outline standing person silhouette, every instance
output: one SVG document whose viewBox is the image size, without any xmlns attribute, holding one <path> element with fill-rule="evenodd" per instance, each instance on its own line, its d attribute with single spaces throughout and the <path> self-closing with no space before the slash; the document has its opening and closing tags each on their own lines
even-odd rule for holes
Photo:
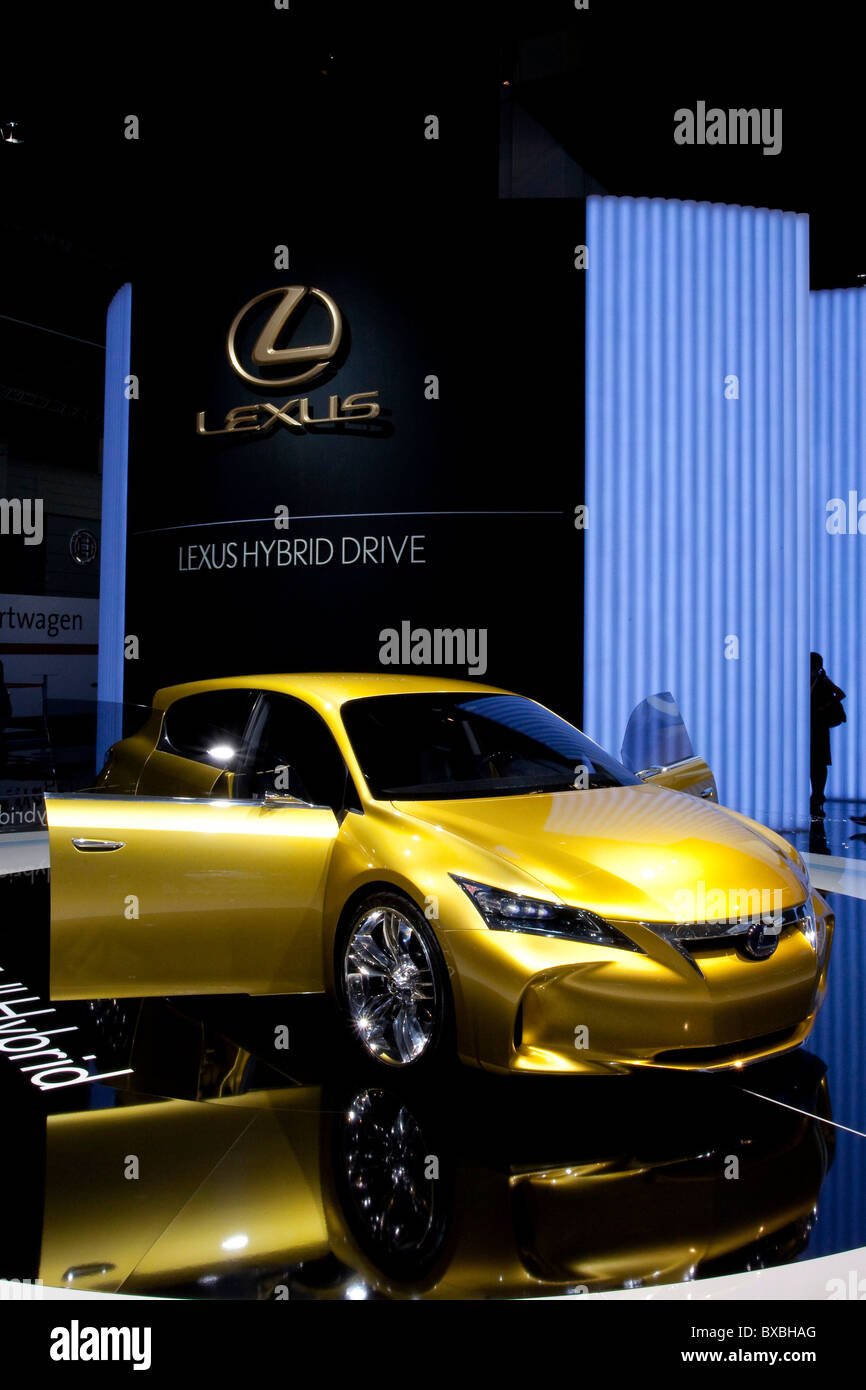
<svg viewBox="0 0 866 1390">
<path fill-rule="evenodd" d="M 831 763 L 830 729 L 847 721 L 842 704 L 846 694 L 830 680 L 823 667 L 823 658 L 819 653 L 811 652 L 811 720 L 810 765 L 811 790 L 810 811 L 813 818 L 821 819 L 825 818 L 824 803 L 828 767 Z"/>
</svg>

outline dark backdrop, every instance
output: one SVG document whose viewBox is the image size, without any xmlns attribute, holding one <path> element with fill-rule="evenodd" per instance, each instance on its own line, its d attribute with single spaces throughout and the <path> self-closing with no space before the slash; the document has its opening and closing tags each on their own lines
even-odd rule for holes
<svg viewBox="0 0 866 1390">
<path fill-rule="evenodd" d="M 146 701 L 157 685 L 213 676 L 266 671 L 379 669 L 380 631 L 410 621 L 413 627 L 487 629 L 488 669 L 477 678 L 535 695 L 573 718 L 580 719 L 582 623 L 582 534 L 574 527 L 574 509 L 583 499 L 583 360 L 584 274 L 574 268 L 574 248 L 584 237 L 584 203 L 402 202 L 360 198 L 289 216 L 238 211 L 216 229 L 195 223 L 167 247 L 156 272 L 133 279 L 133 368 L 141 396 L 131 404 L 127 631 L 140 639 L 140 659 L 126 664 L 128 698 Z M 235 313 L 255 294 L 280 284 L 318 285 L 335 299 L 344 317 L 344 342 L 332 368 L 296 390 L 247 387 L 228 366 L 224 335 Z M 194 416 L 205 409 L 207 428 L 217 428 L 231 407 L 308 393 L 316 414 L 326 414 L 328 395 L 378 390 L 382 414 L 375 422 L 297 432 L 278 425 L 262 436 L 197 437 Z M 330 565 L 241 568 L 244 541 L 330 537 L 337 553 Z M 423 536 L 424 563 L 339 564 L 341 537 L 391 537 L 395 550 L 408 535 Z M 237 567 L 189 571 L 189 546 L 216 544 L 216 559 L 230 540 L 236 544 Z M 313 307 L 290 341 L 319 341 L 328 334 L 325 311 Z M 271 515 L 279 503 L 291 508 L 289 531 L 275 531 L 273 523 L 233 524 Z M 273 247 L 289 244 L 290 270 L 273 269 Z M 266 303 L 240 343 L 247 345 L 276 300 Z M 425 377 L 439 377 L 440 400 L 425 400 Z M 442 668 L 441 673 L 463 676 L 466 668 Z"/>
</svg>

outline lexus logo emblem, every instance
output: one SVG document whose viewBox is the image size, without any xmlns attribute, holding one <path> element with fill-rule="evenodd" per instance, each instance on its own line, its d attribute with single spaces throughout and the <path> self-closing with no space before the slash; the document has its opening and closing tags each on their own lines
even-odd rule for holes
<svg viewBox="0 0 866 1390">
<path fill-rule="evenodd" d="M 342 321 L 340 311 L 333 299 L 325 292 L 315 287 L 289 286 L 267 290 L 248 301 L 234 318 L 227 334 L 226 349 L 232 368 L 246 382 L 256 386 L 277 387 L 293 387 L 314 377 L 323 371 L 338 351 L 342 335 Z M 276 348 L 276 343 L 309 295 L 318 300 L 329 311 L 331 334 L 328 342 L 305 346 Z M 309 363 L 306 369 L 283 376 L 255 376 L 242 366 L 237 353 L 236 338 L 240 325 L 257 303 L 275 296 L 279 297 L 252 350 L 252 363 L 258 367 L 288 368 Z"/>
<path fill-rule="evenodd" d="M 280 404 L 269 401 L 246 402 L 227 410 L 222 424 L 208 429 L 204 410 L 196 413 L 196 432 L 198 436 L 263 435 L 279 426 L 293 434 L 374 420 L 381 414 L 377 388 L 351 392 L 347 395 L 329 394 L 326 400 L 312 401 L 307 394 L 294 394 L 295 388 L 324 372 L 340 349 L 343 329 L 341 313 L 333 299 L 320 288 L 294 285 L 272 288 L 248 300 L 234 317 L 225 340 L 230 366 L 245 383 L 281 394 L 285 387 L 292 398 Z M 327 342 L 292 346 L 277 346 L 281 342 L 296 336 L 303 308 L 311 299 L 325 308 L 330 322 L 330 336 Z M 270 313 L 252 349 L 248 369 L 240 361 L 237 343 L 241 327 L 264 301 L 271 301 Z M 285 375 L 254 375 L 254 368 L 266 368 Z M 264 312 L 259 309 L 255 321 L 260 323 Z M 245 358 L 249 348 L 244 344 Z"/>
<path fill-rule="evenodd" d="M 743 954 L 754 960 L 766 960 L 776 951 L 782 926 L 781 920 L 777 922 L 768 922 L 760 921 L 753 923 L 742 942 L 741 949 Z"/>
</svg>

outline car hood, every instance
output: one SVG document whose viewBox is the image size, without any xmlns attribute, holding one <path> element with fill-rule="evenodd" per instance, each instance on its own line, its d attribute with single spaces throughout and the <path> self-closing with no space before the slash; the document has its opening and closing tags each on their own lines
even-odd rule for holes
<svg viewBox="0 0 866 1390">
<path fill-rule="evenodd" d="M 607 917 L 662 922 L 749 915 L 753 908 L 738 908 L 732 894 L 764 893 L 758 911 L 779 910 L 801 903 L 809 892 L 806 878 L 772 840 L 721 807 L 665 788 L 644 784 L 639 786 L 474 799 L 394 803 L 400 812 L 497 857 L 534 878 L 566 902 L 587 907 Z M 722 892 L 732 904 L 730 912 L 719 911 L 720 899 L 709 894 Z M 456 848 L 453 873 L 467 873 Z"/>
</svg>

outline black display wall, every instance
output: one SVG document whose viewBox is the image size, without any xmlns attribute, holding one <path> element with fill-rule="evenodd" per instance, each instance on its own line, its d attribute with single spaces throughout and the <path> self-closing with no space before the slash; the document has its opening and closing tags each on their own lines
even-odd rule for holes
<svg viewBox="0 0 866 1390">
<path fill-rule="evenodd" d="M 384 630 L 467 630 L 468 660 L 429 666 L 404 661 L 395 669 L 475 678 L 530 694 L 578 720 L 582 679 L 582 532 L 575 528 L 575 507 L 583 501 L 583 379 L 584 273 L 573 264 L 586 222 L 583 202 L 485 202 L 447 211 L 357 210 L 268 219 L 236 210 L 232 221 L 174 236 L 165 263 L 133 281 L 132 367 L 140 394 L 130 408 L 129 523 L 126 631 L 139 639 L 139 659 L 126 661 L 127 699 L 146 701 L 158 685 L 228 674 L 313 670 L 380 671 Z M 327 369 L 295 389 L 248 386 L 228 363 L 225 334 L 236 313 L 254 296 L 282 285 L 316 286 L 334 298 L 343 318 L 343 342 Z M 330 396 L 374 392 L 382 412 L 376 420 L 293 428 L 277 421 L 264 433 L 196 434 L 197 414 L 214 431 L 232 409 L 309 397 L 311 416 L 327 416 Z M 277 346 L 300 346 L 328 339 L 328 312 L 309 296 Z M 256 375 L 275 374 L 252 366 L 251 348 L 278 299 L 273 296 L 249 312 L 237 335 L 239 361 Z M 289 269 L 274 269 L 274 247 L 288 244 Z M 272 519 L 277 506 L 289 508 L 289 529 L 276 529 Z M 273 413 L 262 409 L 241 422 L 265 422 Z"/>
</svg>

